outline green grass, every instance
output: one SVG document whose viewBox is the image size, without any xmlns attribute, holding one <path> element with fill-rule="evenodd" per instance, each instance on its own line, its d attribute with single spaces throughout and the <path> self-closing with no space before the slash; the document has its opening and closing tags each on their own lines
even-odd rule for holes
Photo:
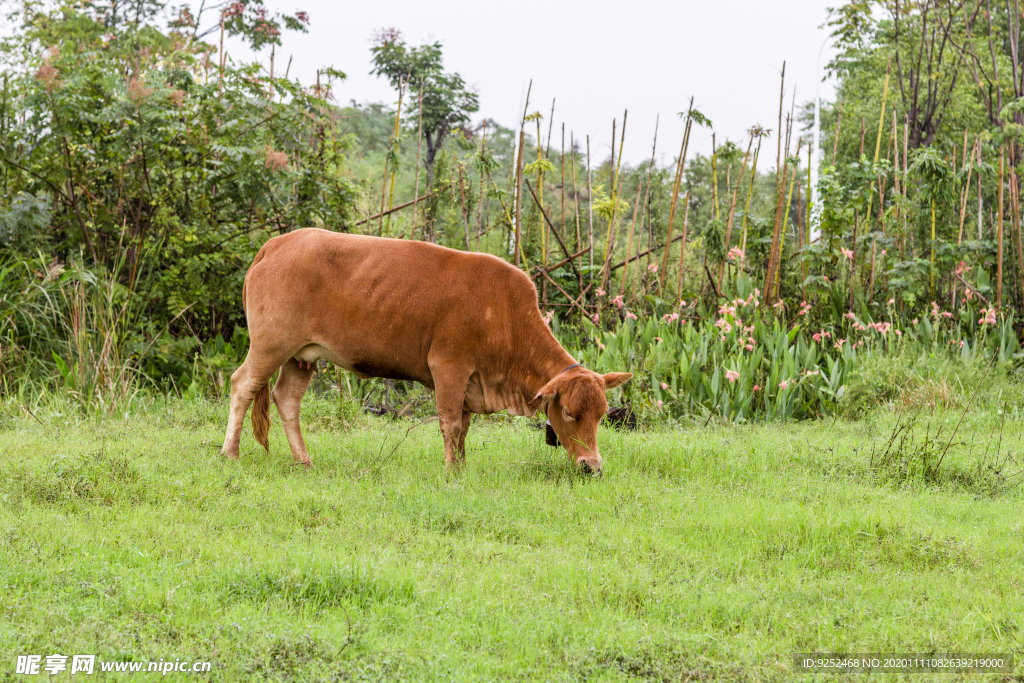
<svg viewBox="0 0 1024 683">
<path fill-rule="evenodd" d="M 640 433 L 599 432 L 606 473 L 599 479 L 579 477 L 526 421 L 475 419 L 468 442 L 468 467 L 453 476 L 445 472 L 437 424 L 364 418 L 342 430 L 333 404 L 312 400 L 303 415 L 315 470 L 294 468 L 276 413 L 269 456 L 245 436 L 239 464 L 218 457 L 226 411 L 224 403 L 172 403 L 127 420 L 78 421 L 55 414 L 0 422 L 0 669 L 0 680 L 14 680 L 15 654 L 96 653 L 103 659 L 211 659 L 214 672 L 191 680 L 553 680 L 557 681 L 784 680 L 791 677 L 791 652 L 1024 652 L 1024 522 L 1018 462 L 1023 426 L 994 415 L 969 415 L 944 461 L 927 476 L 912 465 L 919 454 L 940 452 L 958 414 L 921 416 L 914 443 L 873 469 L 871 459 L 896 422 L 888 413 L 860 422 L 787 423 Z M 923 440 L 941 425 L 946 429 L 938 447 Z"/>
</svg>

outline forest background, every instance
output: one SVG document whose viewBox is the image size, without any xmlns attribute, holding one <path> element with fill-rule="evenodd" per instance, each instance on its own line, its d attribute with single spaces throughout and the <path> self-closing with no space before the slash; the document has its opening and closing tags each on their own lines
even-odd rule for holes
<svg viewBox="0 0 1024 683">
<path fill-rule="evenodd" d="M 305 226 L 428 241 L 448 247 L 492 253 L 526 270 L 537 284 L 542 312 L 566 347 L 591 368 L 637 372 L 622 400 L 634 418 L 675 421 L 854 414 L 879 403 L 916 395 L 927 404 L 964 402 L 970 377 L 1015 377 L 1024 279 L 1019 193 L 1024 93 L 1019 4 L 977 1 L 848 2 L 830 10 L 828 23 L 838 54 L 827 67 L 838 83 L 835 102 L 821 102 L 819 151 L 812 146 L 813 103 L 786 100 L 783 67 L 777 120 L 752 124 L 744 140 L 714 139 L 712 155 L 687 152 L 692 129 L 715 130 L 688 92 L 658 123 L 684 129 L 683 145 L 661 166 L 657 140 L 630 139 L 628 110 L 611 122 L 612 154 L 601 155 L 560 120 L 554 103 L 527 101 L 519 121 L 478 120 L 478 94 L 445 65 L 442 43 L 410 44 L 397 29 L 380 29 L 371 46 L 374 71 L 395 89 L 392 103 L 339 103 L 333 94 L 344 72 L 323 68 L 314 83 L 299 83 L 277 53 L 283 31 L 306 31 L 309 15 L 273 13 L 257 0 L 225 4 L 197 15 L 155 0 L 7 4 L 14 30 L 3 42 L 0 93 L 0 392 L 10 405 L 37 405 L 48 396 L 68 396 L 85 409 L 119 410 L 160 395 L 219 396 L 248 346 L 240 287 L 250 260 L 269 237 Z M 420 390 L 397 383 L 361 380 L 327 367 L 315 386 L 379 411 L 406 414 L 428 403 Z M 244 39 L 257 59 L 238 63 L 222 48 L 231 37 Z M 622 161 L 624 147 L 650 147 L 650 160 L 633 165 Z"/>
</svg>

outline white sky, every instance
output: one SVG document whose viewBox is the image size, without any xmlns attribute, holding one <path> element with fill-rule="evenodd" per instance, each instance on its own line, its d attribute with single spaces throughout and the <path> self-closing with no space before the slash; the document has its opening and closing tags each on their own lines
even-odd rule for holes
<svg viewBox="0 0 1024 683">
<path fill-rule="evenodd" d="M 612 118 L 621 122 L 624 107 L 629 110 L 624 159 L 634 164 L 650 158 L 656 116 L 661 114 L 657 158 L 665 164 L 678 153 L 684 125 L 677 115 L 695 95 L 695 105 L 713 121 L 718 140 L 729 138 L 745 147 L 747 129 L 756 122 L 775 131 L 778 122 L 779 70 L 786 60 L 786 110 L 796 89 L 796 105 L 813 99 L 819 50 L 826 38 L 826 7 L 836 0 L 736 0 L 661 2 L 652 0 L 571 2 L 566 0 L 523 0 L 508 4 L 438 0 L 378 0 L 370 2 L 339 2 L 335 0 L 267 0 L 267 6 L 279 12 L 307 11 L 312 19 L 308 34 L 285 33 L 276 61 L 279 74 L 292 56 L 291 74 L 307 84 L 314 80 L 317 67 L 332 66 L 347 73 L 349 78 L 334 89 L 338 103 L 377 101 L 392 103 L 397 97 L 385 80 L 370 75 L 371 38 L 379 27 L 396 27 L 410 44 L 439 40 L 444 44 L 445 70 L 458 72 L 480 95 L 480 118 L 487 116 L 510 128 L 519 122 L 529 81 L 533 79 L 530 108 L 544 113 L 542 129 L 546 137 L 552 98 L 556 98 L 552 149 L 560 145 L 560 125 L 565 121 L 567 146 L 570 130 L 582 141 L 589 134 L 594 162 L 609 156 Z M 695 128 L 689 151 L 711 152 L 711 131 Z M 228 48 L 235 59 L 251 58 L 238 42 Z M 831 82 L 821 84 L 821 97 L 828 101 L 834 96 Z M 822 71 L 833 50 L 826 46 L 821 61 Z M 213 16 L 203 16 L 203 27 L 212 24 Z M 269 49 L 259 56 L 269 62 Z"/>
</svg>

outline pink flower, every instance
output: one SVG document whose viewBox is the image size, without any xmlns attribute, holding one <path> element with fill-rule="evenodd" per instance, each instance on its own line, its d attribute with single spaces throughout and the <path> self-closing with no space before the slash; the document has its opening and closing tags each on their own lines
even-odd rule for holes
<svg viewBox="0 0 1024 683">
<path fill-rule="evenodd" d="M 550 325 L 553 318 L 554 312 L 553 310 L 549 310 L 543 315 L 543 319 L 546 325 Z"/>
<path fill-rule="evenodd" d="M 612 303 L 620 310 L 624 305 L 623 296 L 619 295 L 612 300 Z"/>
<path fill-rule="evenodd" d="M 659 409 L 663 406 L 663 402 L 662 400 L 658 400 L 656 404 Z"/>
<path fill-rule="evenodd" d="M 982 308 L 983 317 L 979 319 L 978 324 L 981 325 L 996 325 L 996 312 L 994 307 Z"/>
<path fill-rule="evenodd" d="M 846 318 L 851 320 L 855 320 L 856 318 L 855 314 L 852 312 L 848 312 L 843 316 Z"/>
<path fill-rule="evenodd" d="M 883 249 L 880 254 L 881 258 L 882 257 L 886 256 L 887 252 L 887 250 L 885 249 Z"/>
<path fill-rule="evenodd" d="M 812 335 L 812 338 L 814 342 L 820 342 L 822 336 L 820 332 Z"/>
<path fill-rule="evenodd" d="M 779 388 L 783 390 L 784 390 L 788 389 L 789 383 L 788 379 L 779 384 Z"/>
<path fill-rule="evenodd" d="M 595 325 L 599 323 L 600 321 L 600 317 L 598 314 L 594 314 L 591 318 L 591 320 Z"/>
<path fill-rule="evenodd" d="M 963 348 L 965 343 L 964 340 L 960 340 L 959 344 L 959 348 Z"/>
<path fill-rule="evenodd" d="M 947 319 L 951 319 L 953 318 L 953 314 L 951 312 L 947 311 L 943 311 L 941 315 L 947 318 Z"/>
<path fill-rule="evenodd" d="M 898 337 L 902 337 L 902 331 L 898 329 L 893 330 Z"/>
<path fill-rule="evenodd" d="M 732 325 L 724 318 L 720 318 L 715 322 L 715 326 L 720 328 L 724 333 L 729 333 L 732 329 Z"/>
<path fill-rule="evenodd" d="M 743 251 L 739 247 L 735 247 L 729 250 L 727 255 L 727 259 L 734 260 L 738 262 L 743 261 L 745 256 Z"/>
<path fill-rule="evenodd" d="M 679 304 L 679 307 L 684 308 L 687 306 L 687 302 L 685 300 L 681 300 Z"/>
<path fill-rule="evenodd" d="M 605 290 L 602 289 L 597 287 L 596 292 L 598 296 L 603 296 L 606 294 Z"/>
<path fill-rule="evenodd" d="M 894 298 L 890 298 L 888 302 L 888 305 L 894 305 L 895 301 L 895 299 Z"/>
<path fill-rule="evenodd" d="M 755 348 L 753 344 L 747 344 L 743 347 L 748 351 L 752 351 Z"/>
<path fill-rule="evenodd" d="M 726 370 L 726 378 L 730 383 L 734 383 L 740 376 L 738 372 L 730 370 Z"/>
<path fill-rule="evenodd" d="M 669 385 L 667 383 L 663 382 L 660 385 L 662 389 L 663 390 L 667 390 L 669 389 Z"/>
<path fill-rule="evenodd" d="M 667 314 L 662 317 L 662 321 L 667 321 L 671 323 L 676 321 L 680 317 L 678 313 L 672 312 L 674 313 Z"/>
<path fill-rule="evenodd" d="M 762 388 L 758 385 L 754 385 L 752 388 L 752 391 L 755 392 L 760 390 Z"/>
<path fill-rule="evenodd" d="M 662 338 L 658 337 L 653 337 L 653 341 L 659 342 L 660 343 L 663 341 Z"/>
<path fill-rule="evenodd" d="M 853 251 L 850 249 L 845 248 L 841 248 L 840 250 L 843 256 L 845 256 L 847 259 L 852 260 L 853 258 Z"/>
<path fill-rule="evenodd" d="M 627 311 L 625 315 L 626 317 L 630 319 L 634 320 L 638 319 L 636 315 L 629 311 Z"/>
<path fill-rule="evenodd" d="M 658 265 L 653 263 L 648 265 L 648 268 L 649 272 L 653 273 L 657 273 L 658 269 Z"/>
<path fill-rule="evenodd" d="M 888 322 L 878 322 L 874 323 L 870 323 L 866 326 L 884 335 L 888 333 L 892 325 Z"/>
</svg>

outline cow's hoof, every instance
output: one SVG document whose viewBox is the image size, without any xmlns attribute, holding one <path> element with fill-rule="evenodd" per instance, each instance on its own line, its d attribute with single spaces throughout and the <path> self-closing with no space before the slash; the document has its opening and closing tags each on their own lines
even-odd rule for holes
<svg viewBox="0 0 1024 683">
<path fill-rule="evenodd" d="M 221 454 L 226 460 L 230 461 L 235 462 L 239 461 L 239 454 L 235 453 L 223 452 L 222 450 Z"/>
</svg>

